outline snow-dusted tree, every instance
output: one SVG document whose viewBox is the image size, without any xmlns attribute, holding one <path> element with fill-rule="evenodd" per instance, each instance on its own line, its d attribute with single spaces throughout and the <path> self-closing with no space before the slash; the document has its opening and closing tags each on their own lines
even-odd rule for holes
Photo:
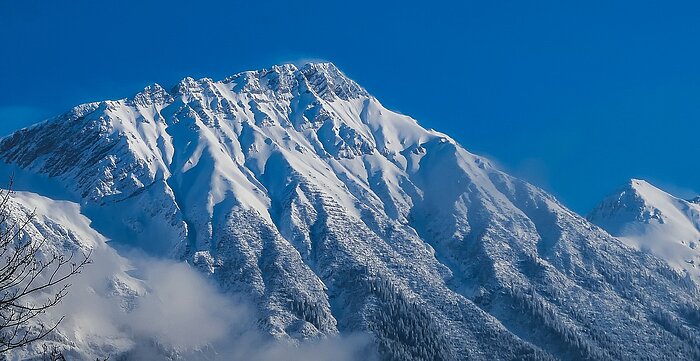
<svg viewBox="0 0 700 361">
<path fill-rule="evenodd" d="M 0 354 L 44 338 L 56 328 L 62 319 L 50 325 L 45 325 L 41 322 L 34 322 L 38 316 L 60 303 L 67 294 L 69 286 L 69 279 L 79 273 L 90 261 L 90 253 L 76 256 L 73 252 L 69 255 L 52 252 L 44 246 L 46 242 L 44 238 L 29 237 L 27 232 L 36 214 L 32 213 L 17 222 L 10 212 L 10 206 L 12 191 L 12 181 L 7 189 L 0 189 Z"/>
</svg>

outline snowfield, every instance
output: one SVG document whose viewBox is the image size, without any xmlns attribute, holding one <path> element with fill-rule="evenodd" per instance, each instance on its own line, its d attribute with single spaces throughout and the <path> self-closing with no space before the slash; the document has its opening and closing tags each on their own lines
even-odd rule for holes
<svg viewBox="0 0 700 361">
<path fill-rule="evenodd" d="M 590 213 L 588 219 L 632 247 L 649 252 L 665 260 L 678 270 L 689 275 L 696 284 L 700 279 L 700 204 L 691 200 L 684 200 L 671 195 L 642 180 L 633 179 L 622 189 L 605 200 Z"/>
<path fill-rule="evenodd" d="M 117 264 L 125 291 L 114 297 L 126 300 L 173 281 L 165 276 L 137 277 L 126 269 L 139 263 L 126 249 L 138 249 L 147 257 L 197 270 L 196 276 L 214 283 L 213 289 L 191 282 L 237 307 L 249 306 L 250 327 L 277 342 L 302 345 L 364 334 L 383 360 L 700 360 L 700 301 L 696 285 L 675 264 L 626 244 L 574 213 L 544 191 L 498 170 L 488 160 L 470 153 L 447 135 L 422 128 L 414 119 L 391 111 L 330 63 L 310 63 L 300 67 L 289 64 L 240 73 L 220 81 L 186 78 L 170 90 L 153 84 L 131 98 L 80 105 L 64 114 L 0 139 L 1 170 L 16 173 L 17 190 L 33 192 L 56 200 L 48 204 L 40 196 L 21 193 L 20 200 L 80 235 L 79 245 L 111 249 L 108 258 Z M 192 345 L 168 333 L 151 332 L 157 353 L 166 359 L 237 359 L 235 351 L 215 348 L 221 336 L 242 347 L 240 327 L 237 332 L 220 331 Z M 105 350 L 134 359 L 133 337 L 141 331 L 120 329 L 125 340 L 98 335 L 86 345 L 78 332 L 55 341 L 86 360 Z M 194 300 L 173 317 L 200 308 L 201 300 Z M 183 296 L 161 298 L 165 305 Z M 336 359 L 326 353 L 318 353 L 317 359 Z M 676 221 L 677 214 L 657 206 Z M 63 244 L 60 236 L 51 243 Z"/>
</svg>

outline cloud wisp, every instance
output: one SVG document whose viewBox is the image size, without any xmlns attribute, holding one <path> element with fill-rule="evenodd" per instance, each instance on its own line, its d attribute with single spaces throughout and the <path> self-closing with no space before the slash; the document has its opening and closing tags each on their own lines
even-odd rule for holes
<svg viewBox="0 0 700 361">
<path fill-rule="evenodd" d="M 71 356 L 84 358 L 107 357 L 128 360 L 151 360 L 274 361 L 278 360 L 337 361 L 372 360 L 375 354 L 370 337 L 366 335 L 343 336 L 305 342 L 295 345 L 281 341 L 276 341 L 257 331 L 255 308 L 235 296 L 222 294 L 206 277 L 185 263 L 132 254 L 124 258 L 108 247 L 95 251 L 91 268 L 75 280 L 68 297 L 52 315 L 67 315 L 59 331 L 62 338 L 76 341 L 76 348 L 66 350 Z"/>
</svg>

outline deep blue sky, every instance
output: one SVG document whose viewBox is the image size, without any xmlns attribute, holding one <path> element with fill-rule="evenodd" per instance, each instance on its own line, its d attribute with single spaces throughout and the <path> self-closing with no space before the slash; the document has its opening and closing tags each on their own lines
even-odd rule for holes
<svg viewBox="0 0 700 361">
<path fill-rule="evenodd" d="M 298 1 L 282 2 L 260 1 L 32 1 L 0 0 L 0 135 L 64 111 L 77 103 L 129 96 L 150 82 L 172 85 L 184 76 L 222 78 L 235 72 L 304 59 L 331 60 L 389 107 L 412 116 L 426 126 L 448 133 L 473 152 L 489 156 L 508 171 L 547 189 L 581 214 L 631 177 L 645 178 L 677 194 L 688 197 L 700 189 L 700 6 L 695 2 L 623 1 L 486 1 Z"/>
</svg>

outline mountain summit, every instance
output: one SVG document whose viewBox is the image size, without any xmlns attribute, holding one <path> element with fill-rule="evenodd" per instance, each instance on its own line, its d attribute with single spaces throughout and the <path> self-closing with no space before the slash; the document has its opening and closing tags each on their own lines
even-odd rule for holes
<svg viewBox="0 0 700 361">
<path fill-rule="evenodd" d="M 691 360 L 700 358 L 699 302 L 695 285 L 659 258 L 634 250 L 570 210 L 541 189 L 503 173 L 485 159 L 470 153 L 447 135 L 422 128 L 414 119 L 391 111 L 330 63 L 311 63 L 298 68 L 290 64 L 240 73 L 220 81 L 186 78 L 170 91 L 153 84 L 131 98 L 80 105 L 60 116 L 19 131 L 0 141 L 0 156 L 6 169 L 16 171 L 18 187 L 80 204 L 81 212 L 92 221 L 91 226 L 115 244 L 138 247 L 155 256 L 186 261 L 211 278 L 229 295 L 246 299 L 255 305 L 260 329 L 277 339 L 297 341 L 358 332 L 369 333 L 384 360 L 568 359 L 627 360 L 672 358 Z"/>
<path fill-rule="evenodd" d="M 619 238 L 624 242 L 638 249 L 648 251 L 664 259 L 676 268 L 689 274 L 696 282 L 700 280 L 700 204 L 675 197 L 643 180 L 632 179 L 627 185 L 603 201 L 589 214 L 588 219 Z"/>
</svg>

